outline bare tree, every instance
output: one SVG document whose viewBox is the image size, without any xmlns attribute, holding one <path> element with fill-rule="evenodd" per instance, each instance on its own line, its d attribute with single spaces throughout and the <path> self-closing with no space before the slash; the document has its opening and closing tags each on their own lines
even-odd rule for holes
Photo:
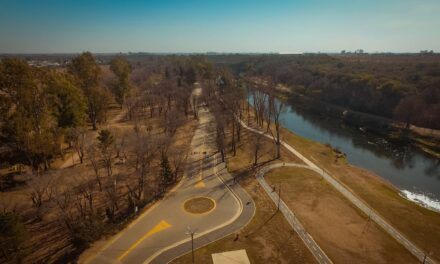
<svg viewBox="0 0 440 264">
<path fill-rule="evenodd" d="M 255 133 L 255 139 L 254 137 L 252 141 L 251 139 L 251 147 L 253 151 L 253 160 L 254 160 L 253 164 L 255 167 L 258 163 L 259 154 L 261 149 L 263 145 L 262 143 L 263 139 L 263 135 L 258 133 Z"/>
<path fill-rule="evenodd" d="M 276 157 L 278 160 L 281 156 L 281 152 L 280 127 L 280 116 L 284 108 L 284 103 L 281 101 L 275 101 L 274 96 L 273 94 L 270 94 L 270 97 L 272 97 L 273 102 L 271 105 L 271 112 L 272 112 L 271 116 L 273 120 L 275 128 L 275 132 L 273 132 L 271 127 L 269 127 L 269 130 L 276 146 Z"/>
<path fill-rule="evenodd" d="M 96 145 L 92 145 L 88 147 L 87 152 L 87 156 L 92 166 L 97 183 L 98 183 L 100 192 L 102 192 L 102 183 L 100 175 L 101 162 L 99 156 L 99 151 Z"/>
<path fill-rule="evenodd" d="M 114 148 L 116 152 L 116 158 L 120 158 L 122 153 L 122 157 L 124 157 L 125 156 L 124 151 L 126 140 L 126 133 L 124 133 L 121 129 L 113 128 L 112 130 L 111 128 L 111 133 L 114 137 Z"/>
<path fill-rule="evenodd" d="M 51 189 L 50 187 L 52 183 L 52 174 L 49 173 L 37 179 L 33 179 L 32 181 L 28 182 L 28 184 L 30 188 L 29 196 L 32 202 L 32 205 L 36 208 L 37 212 L 37 218 L 41 220 L 41 211 L 43 206 L 43 202 L 50 199 L 52 195 L 51 193 Z"/>
<path fill-rule="evenodd" d="M 79 213 L 82 219 L 85 219 L 90 216 L 94 214 L 94 206 L 93 202 L 95 197 L 95 191 L 96 181 L 88 179 L 85 177 L 78 176 L 77 180 L 78 184 L 75 188 L 76 200 L 76 206 Z"/>
<path fill-rule="evenodd" d="M 266 109 L 267 98 L 267 94 L 262 91 L 258 89 L 255 88 L 251 90 L 252 92 L 253 103 L 254 109 L 255 120 L 258 126 L 262 127 L 264 122 L 264 113 Z"/>
<path fill-rule="evenodd" d="M 214 116 L 215 116 L 217 126 L 216 127 L 216 143 L 218 150 L 219 151 L 221 155 L 222 161 L 223 163 L 225 160 L 225 150 L 226 146 L 225 139 L 225 127 L 223 118 L 219 112 L 217 111 L 216 111 Z"/>
<path fill-rule="evenodd" d="M 78 155 L 81 164 L 83 163 L 85 154 L 86 146 L 86 134 L 87 130 L 83 127 L 77 127 L 79 128 L 74 128 L 74 134 L 75 136 L 73 142 L 73 146 L 75 149 Z"/>
<path fill-rule="evenodd" d="M 176 181 L 178 176 L 181 172 L 185 163 L 187 157 L 186 150 L 182 149 L 173 149 L 172 153 L 168 156 L 170 156 L 170 161 L 173 172 L 173 179 L 174 183 Z"/>
<path fill-rule="evenodd" d="M 161 122 L 161 124 L 163 128 L 164 133 L 168 136 L 173 136 L 178 128 L 184 123 L 183 117 L 182 117 L 177 109 L 173 109 L 168 114 L 163 116 Z"/>
</svg>

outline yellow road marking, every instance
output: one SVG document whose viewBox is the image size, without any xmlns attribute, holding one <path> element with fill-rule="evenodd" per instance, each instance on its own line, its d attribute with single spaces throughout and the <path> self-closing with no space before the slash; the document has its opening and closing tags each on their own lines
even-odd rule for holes
<svg viewBox="0 0 440 264">
<path fill-rule="evenodd" d="M 154 227 L 142 237 L 139 239 L 126 250 L 123 254 L 118 257 L 119 262 L 120 261 L 125 257 L 136 247 L 144 240 L 148 237 L 154 234 L 170 227 L 172 226 L 167 222 L 163 220 L 161 222 Z"/>
<path fill-rule="evenodd" d="M 195 187 L 198 188 L 202 188 L 206 187 L 205 183 L 203 181 L 203 157 L 200 161 L 200 167 L 199 178 L 198 176 L 199 180 L 196 182 Z"/>
<path fill-rule="evenodd" d="M 204 184 L 203 180 L 201 180 L 199 181 L 195 184 L 196 189 L 197 188 L 202 188 L 206 187 L 205 182 Z"/>
</svg>

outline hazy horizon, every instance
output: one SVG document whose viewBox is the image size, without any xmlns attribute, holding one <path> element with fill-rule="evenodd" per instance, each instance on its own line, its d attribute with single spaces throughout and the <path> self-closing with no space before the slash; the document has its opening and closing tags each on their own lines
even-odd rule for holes
<svg viewBox="0 0 440 264">
<path fill-rule="evenodd" d="M 361 0 L 348 2 L 340 1 L 292 1 L 282 0 L 274 2 L 264 1 L 224 1 L 220 2 L 206 1 L 113 1 L 62 1 L 44 0 L 40 1 L 19 0 L 0 3 L 0 34 L 5 37 L 0 38 L 0 54 L 33 54 L 78 53 L 85 51 L 97 53 L 141 52 L 150 53 L 204 53 L 208 52 L 229 53 L 336 53 L 342 50 L 353 51 L 360 48 L 369 53 L 382 52 L 407 53 L 415 53 L 421 50 L 440 51 L 440 35 L 438 31 L 440 27 L 440 2 L 431 0 L 417 1 L 410 0 L 398 1 L 369 1 Z"/>
</svg>

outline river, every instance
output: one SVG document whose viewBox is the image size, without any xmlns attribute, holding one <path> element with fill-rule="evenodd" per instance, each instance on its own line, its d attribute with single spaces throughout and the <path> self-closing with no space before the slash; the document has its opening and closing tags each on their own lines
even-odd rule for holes
<svg viewBox="0 0 440 264">
<path fill-rule="evenodd" d="M 430 156 L 409 145 L 405 146 L 392 143 L 383 138 L 378 137 L 369 133 L 365 133 L 358 129 L 345 125 L 339 120 L 332 118 L 328 119 L 296 109 L 291 105 L 287 105 L 281 115 L 281 124 L 292 132 L 305 138 L 325 144 L 329 144 L 345 153 L 347 159 L 350 164 L 369 170 L 386 179 L 395 186 L 400 189 L 403 196 L 424 206 L 440 212 L 440 160 Z"/>
</svg>

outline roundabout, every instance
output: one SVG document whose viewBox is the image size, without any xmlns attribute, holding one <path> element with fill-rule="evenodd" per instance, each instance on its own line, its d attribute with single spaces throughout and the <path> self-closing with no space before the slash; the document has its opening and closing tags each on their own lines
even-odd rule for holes
<svg viewBox="0 0 440 264">
<path fill-rule="evenodd" d="M 183 208 L 185 212 L 192 214 L 200 215 L 201 214 L 207 214 L 214 210 L 216 206 L 214 199 L 207 197 L 196 197 L 186 200 L 183 204 Z"/>
</svg>

